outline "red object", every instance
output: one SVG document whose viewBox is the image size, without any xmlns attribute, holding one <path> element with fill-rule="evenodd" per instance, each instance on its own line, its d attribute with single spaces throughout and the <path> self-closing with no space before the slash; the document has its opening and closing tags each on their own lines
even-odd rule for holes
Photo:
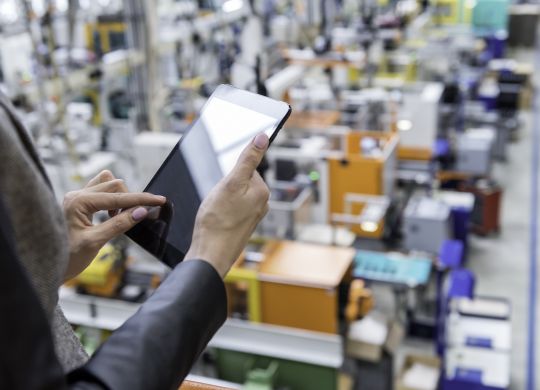
<svg viewBox="0 0 540 390">
<path fill-rule="evenodd" d="M 482 187 L 466 184 L 460 188 L 461 191 L 471 193 L 475 195 L 475 204 L 472 217 L 472 231 L 481 235 L 487 235 L 500 232 L 501 209 L 503 190 L 498 185 L 494 185 L 487 187 Z"/>
</svg>

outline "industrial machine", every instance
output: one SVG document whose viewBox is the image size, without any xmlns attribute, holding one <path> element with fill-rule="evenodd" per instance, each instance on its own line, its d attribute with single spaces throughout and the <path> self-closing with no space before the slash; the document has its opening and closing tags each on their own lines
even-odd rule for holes
<svg viewBox="0 0 540 390">
<path fill-rule="evenodd" d="M 283 1 L 252 0 L 56 1 L 49 6 L 41 1 L 0 0 L 0 87 L 14 103 L 23 123 L 30 128 L 59 202 L 65 192 L 78 189 L 105 168 L 114 172 L 133 192 L 142 189 L 175 146 L 217 85 L 225 83 L 289 102 L 293 113 L 265 156 L 269 167 L 262 176 L 270 190 L 269 211 L 225 279 L 229 317 L 191 372 L 209 377 L 217 389 L 396 390 L 443 389 L 508 389 L 510 382 L 510 305 L 473 295 L 475 275 L 462 267 L 488 248 L 470 234 L 487 235 L 500 232 L 503 189 L 494 179 L 502 162 L 511 163 L 509 143 L 527 135 L 521 110 L 532 107 L 534 66 L 506 58 L 508 12 L 518 12 L 505 0 L 394 0 L 305 0 Z M 91 351 L 140 307 L 171 270 L 139 254 L 131 244 L 125 253 L 109 244 L 103 248 L 87 270 L 63 287 L 59 296 L 64 310 Z M 406 356 L 398 373 L 393 358 L 407 335 L 431 339 L 439 356 Z M 538 20 L 538 10 L 529 7 L 526 15 Z M 195 376 L 189 381 L 207 383 Z"/>
<path fill-rule="evenodd" d="M 125 260 L 119 250 L 111 244 L 108 244 L 101 249 L 96 257 L 88 267 L 79 275 L 67 284 L 75 287 L 85 293 L 100 296 L 112 297 L 116 294 L 121 285 L 123 275 L 125 271 Z"/>
<path fill-rule="evenodd" d="M 430 83 L 425 85 L 419 84 L 404 89 L 402 93 L 402 102 L 397 115 L 397 127 L 399 134 L 399 144 L 398 155 L 400 160 L 430 160 L 432 156 L 439 127 L 439 112 L 444 86 L 439 83 Z"/>
<path fill-rule="evenodd" d="M 346 138 L 345 156 L 328 158 L 329 186 L 330 198 L 329 207 L 330 219 L 335 214 L 361 215 L 370 202 L 356 202 L 350 210 L 346 210 L 347 198 L 348 194 L 381 196 L 391 194 L 396 176 L 397 152 L 398 136 L 392 133 L 368 132 L 350 132 Z M 371 222 L 366 229 L 366 225 L 351 226 L 352 230 L 358 235 L 370 238 L 380 238 L 384 230 L 384 212 Z"/>
<path fill-rule="evenodd" d="M 311 205 L 313 201 L 313 195 L 311 187 L 289 182 L 274 182 L 271 187 L 271 198 L 269 202 L 269 211 L 259 226 L 259 231 L 261 235 L 279 238 L 296 239 L 303 226 L 311 223 Z"/>
<path fill-rule="evenodd" d="M 410 200 L 404 212 L 403 221 L 404 247 L 410 250 L 414 250 L 423 251 L 437 254 L 443 242 L 451 237 L 450 223 L 451 221 L 450 207 L 445 203 L 441 201 L 426 197 L 417 197 Z"/>
<path fill-rule="evenodd" d="M 456 148 L 457 157 L 456 160 L 456 170 L 462 172 L 478 176 L 489 176 L 491 170 L 494 154 L 494 149 L 496 137 L 495 130 L 491 128 L 486 128 L 482 129 L 470 129 L 458 136 Z"/>
<path fill-rule="evenodd" d="M 229 311 L 232 316 L 246 318 L 250 321 L 335 334 L 339 332 L 340 322 L 346 319 L 352 321 L 366 314 L 373 306 L 373 299 L 368 289 L 361 283 L 352 283 L 353 260 L 355 251 L 351 248 L 344 248 L 287 241 L 267 241 L 247 249 L 226 278 L 226 282 L 229 295 Z"/>
</svg>

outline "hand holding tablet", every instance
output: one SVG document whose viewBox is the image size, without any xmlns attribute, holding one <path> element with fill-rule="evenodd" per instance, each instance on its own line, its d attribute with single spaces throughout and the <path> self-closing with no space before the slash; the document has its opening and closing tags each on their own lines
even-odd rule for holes
<svg viewBox="0 0 540 390">
<path fill-rule="evenodd" d="M 251 172 L 252 178 L 248 185 L 243 181 L 242 188 L 254 188 L 253 194 L 263 195 L 258 188 L 267 189 L 261 177 L 253 172 L 252 165 L 260 163 L 266 149 L 256 151 L 255 138 L 259 133 L 267 134 L 270 144 L 289 116 L 291 110 L 288 104 L 223 85 L 216 89 L 203 108 L 199 117 L 190 130 L 175 147 L 144 191 L 167 197 L 167 204 L 151 211 L 149 216 L 126 234 L 137 243 L 168 265 L 172 267 L 182 261 L 191 245 L 196 216 L 202 201 L 208 198 L 208 202 L 230 202 L 234 200 L 222 198 L 224 193 L 230 196 L 239 196 L 236 191 L 243 173 Z M 244 206 L 236 202 L 229 216 L 230 230 L 240 229 L 235 233 L 241 236 L 247 234 L 242 229 L 244 220 L 236 220 L 232 214 L 246 212 L 245 218 L 253 218 L 249 234 L 253 231 L 263 214 L 260 210 L 252 209 L 256 196 L 249 195 Z M 198 219 L 205 232 L 211 224 L 206 221 L 212 216 L 206 216 Z M 211 242 L 205 243 L 195 240 L 197 247 L 214 245 Z M 196 247 L 193 251 L 200 252 Z M 190 250 L 190 256 L 195 254 Z M 229 175 L 221 182 L 225 175 Z"/>
<path fill-rule="evenodd" d="M 186 259 L 201 259 L 207 261 L 213 265 L 223 278 L 237 259 L 256 226 L 268 211 L 269 189 L 256 171 L 268 147 L 268 137 L 262 132 L 246 147 L 232 171 L 214 188 L 203 202 L 197 215 L 191 247 L 186 255 Z"/>
</svg>

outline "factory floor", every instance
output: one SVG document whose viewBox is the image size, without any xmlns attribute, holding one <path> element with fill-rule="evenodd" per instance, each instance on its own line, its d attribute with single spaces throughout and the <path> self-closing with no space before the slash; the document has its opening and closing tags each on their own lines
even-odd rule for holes
<svg viewBox="0 0 540 390">
<path fill-rule="evenodd" d="M 508 162 L 496 164 L 493 177 L 505 188 L 502 212 L 502 230 L 500 235 L 489 237 L 472 237 L 467 267 L 473 271 L 477 278 L 476 295 L 503 297 L 510 300 L 513 310 L 512 314 L 513 334 L 512 347 L 511 390 L 524 390 L 526 386 L 528 333 L 527 324 L 529 311 L 528 292 L 529 282 L 531 189 L 532 167 L 532 140 L 534 116 L 532 112 L 523 112 L 521 116 L 523 123 L 518 140 L 510 145 L 508 151 Z M 404 356 L 411 353 L 433 354 L 433 345 L 419 340 L 407 340 L 398 353 L 394 363 L 397 370 L 400 366 Z M 513 57 L 520 61 L 533 62 L 535 54 L 531 51 L 521 50 L 514 53 Z M 535 85 L 540 85 L 540 73 L 535 76 Z M 540 366 L 538 358 L 536 372 L 540 372 Z M 540 327 L 537 321 L 536 330 L 540 334 Z M 535 350 L 540 354 L 540 342 Z"/>
</svg>

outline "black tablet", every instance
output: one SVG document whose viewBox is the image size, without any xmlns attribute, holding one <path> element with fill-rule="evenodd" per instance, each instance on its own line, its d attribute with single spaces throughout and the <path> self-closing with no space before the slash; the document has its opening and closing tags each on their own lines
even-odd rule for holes
<svg viewBox="0 0 540 390">
<path fill-rule="evenodd" d="M 190 246 L 197 212 L 202 201 L 217 183 L 232 170 L 243 149 L 249 144 L 256 135 L 262 132 L 267 133 L 271 143 L 290 115 L 291 109 L 288 104 L 222 84 L 214 92 L 203 107 L 198 118 L 172 151 L 145 189 L 146 192 L 164 196 L 168 199 L 166 205 L 151 209 L 147 218 L 125 234 L 131 239 L 171 267 L 181 262 Z"/>
</svg>

